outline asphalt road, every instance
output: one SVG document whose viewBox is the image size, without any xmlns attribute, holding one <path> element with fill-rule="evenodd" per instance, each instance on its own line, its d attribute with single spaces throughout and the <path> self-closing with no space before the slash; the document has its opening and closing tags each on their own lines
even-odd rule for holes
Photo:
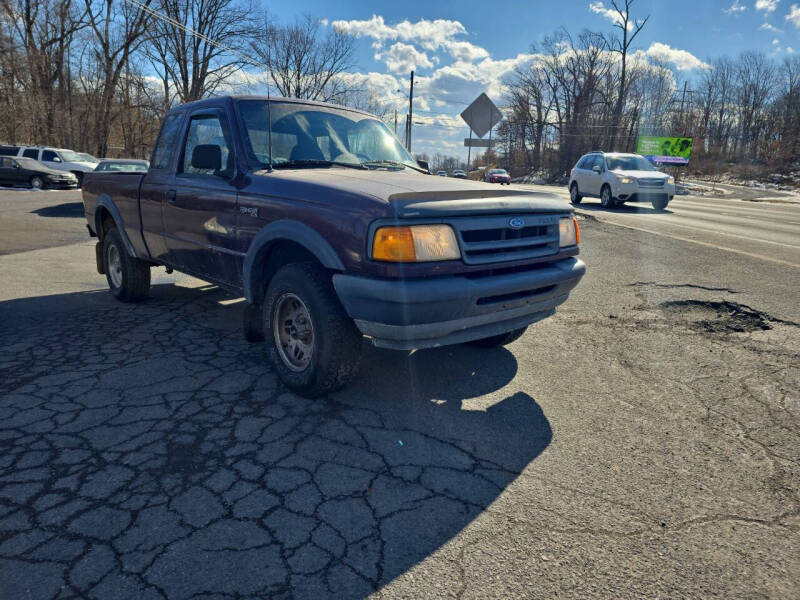
<svg viewBox="0 0 800 600">
<path fill-rule="evenodd" d="M 644 598 L 791 598 L 800 591 L 800 269 L 790 265 L 710 244 L 699 244 L 658 228 L 684 211 L 677 201 L 668 215 L 596 213 L 581 221 L 587 276 L 555 317 L 537 324 L 507 349 L 483 350 L 459 346 L 410 354 L 366 349 L 360 377 L 349 389 L 312 403 L 285 392 L 265 363 L 262 349 L 242 341 L 240 302 L 197 280 L 156 270 L 151 300 L 134 306 L 114 302 L 94 268 L 91 241 L 0 255 L 0 588 L 3 598 L 428 598 Z M 75 217 L 62 235 L 77 235 L 84 223 Z M 51 193 L 52 206 L 69 203 L 71 196 Z M 33 229 L 26 233 L 44 242 L 54 235 Z M 781 246 L 759 250 L 781 257 Z M 608 221 L 631 219 L 636 229 Z"/>
<path fill-rule="evenodd" d="M 664 211 L 655 211 L 649 203 L 631 203 L 612 210 L 604 209 L 596 198 L 586 198 L 577 208 L 579 213 L 599 218 L 609 222 L 662 236 L 669 236 L 699 245 L 723 249 L 728 252 L 753 256 L 763 260 L 796 267 L 800 266 L 800 196 L 777 192 L 747 189 L 736 186 L 726 186 L 727 195 L 723 197 L 676 196 Z M 539 186 L 519 186 L 534 190 L 546 190 L 568 199 L 568 191 L 563 187 Z"/>
</svg>

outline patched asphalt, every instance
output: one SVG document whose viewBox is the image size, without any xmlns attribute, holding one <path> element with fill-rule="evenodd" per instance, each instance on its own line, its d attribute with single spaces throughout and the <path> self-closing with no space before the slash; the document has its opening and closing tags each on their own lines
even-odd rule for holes
<svg viewBox="0 0 800 600">
<path fill-rule="evenodd" d="M 410 354 L 366 348 L 361 374 L 349 389 L 313 402 L 287 392 L 266 364 L 262 349 L 241 339 L 241 302 L 200 281 L 155 270 L 152 298 L 136 306 L 116 303 L 95 271 L 89 242 L 0 255 L 0 589 L 8 598 L 380 598 L 721 597 L 795 597 L 800 589 L 800 318 L 798 269 L 588 219 L 581 221 L 587 276 L 556 316 L 536 325 L 507 349 L 482 350 L 462 345 Z M 73 201 L 53 192 L 54 206 Z M 70 223 L 61 235 L 77 235 Z"/>
</svg>

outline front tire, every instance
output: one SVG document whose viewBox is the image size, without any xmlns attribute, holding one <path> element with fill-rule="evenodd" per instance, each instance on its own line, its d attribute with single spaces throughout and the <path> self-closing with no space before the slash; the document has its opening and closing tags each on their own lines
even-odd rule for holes
<svg viewBox="0 0 800 600">
<path fill-rule="evenodd" d="M 270 362 L 285 385 L 300 395 L 311 398 L 327 394 L 343 387 L 356 375 L 360 361 L 362 338 L 355 325 L 345 312 L 334 291 L 329 272 L 315 263 L 295 263 L 282 267 L 270 281 L 263 306 L 263 330 Z"/>
<path fill-rule="evenodd" d="M 37 176 L 33 176 L 30 181 L 30 185 L 32 189 L 36 189 L 37 190 L 42 189 L 43 185 L 43 180 L 41 177 Z"/>
<path fill-rule="evenodd" d="M 665 195 L 660 197 L 653 198 L 651 202 L 654 209 L 659 211 L 663 211 L 667 207 L 668 203 L 668 199 Z"/>
<path fill-rule="evenodd" d="M 610 209 L 616 207 L 616 202 L 614 201 L 610 186 L 605 184 L 601 190 L 601 204 L 603 208 Z"/>
<path fill-rule="evenodd" d="M 580 204 L 583 198 L 580 194 L 577 183 L 574 181 L 570 187 L 570 202 L 574 205 Z"/>
<path fill-rule="evenodd" d="M 110 290 L 117 299 L 123 302 L 138 302 L 146 298 L 148 294 L 151 280 L 150 265 L 146 262 L 133 257 L 128 254 L 118 230 L 114 227 L 108 230 L 105 234 L 103 242 L 103 253 L 104 269 Z"/>
<path fill-rule="evenodd" d="M 527 331 L 527 326 L 509 332 L 469 342 L 471 345 L 483 348 L 490 348 L 508 345 L 521 337 Z"/>
</svg>

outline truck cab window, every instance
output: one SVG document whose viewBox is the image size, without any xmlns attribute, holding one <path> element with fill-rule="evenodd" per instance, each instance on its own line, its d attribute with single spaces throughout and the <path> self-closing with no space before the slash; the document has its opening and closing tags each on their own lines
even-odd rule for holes
<svg viewBox="0 0 800 600">
<path fill-rule="evenodd" d="M 233 175 L 234 168 L 233 157 L 223 124 L 217 115 L 204 115 L 191 118 L 184 148 L 183 157 L 182 172 L 188 174 L 229 177 Z M 192 158 L 195 148 L 200 145 L 208 145 L 220 147 L 221 166 L 219 170 L 197 168 L 192 165 Z"/>
<path fill-rule="evenodd" d="M 153 169 L 164 169 L 168 168 L 173 149 L 175 148 L 181 122 L 182 113 L 173 113 L 166 117 L 152 155 L 151 165 Z"/>
</svg>

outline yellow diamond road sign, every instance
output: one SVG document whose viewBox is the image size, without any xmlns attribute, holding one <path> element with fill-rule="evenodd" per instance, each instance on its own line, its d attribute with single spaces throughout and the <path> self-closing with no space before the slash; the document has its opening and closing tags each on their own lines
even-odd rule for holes
<svg viewBox="0 0 800 600">
<path fill-rule="evenodd" d="M 476 136 L 480 138 L 490 131 L 494 126 L 502 120 L 502 114 L 489 97 L 485 93 L 481 93 L 461 114 L 462 118 L 470 127 Z"/>
</svg>

